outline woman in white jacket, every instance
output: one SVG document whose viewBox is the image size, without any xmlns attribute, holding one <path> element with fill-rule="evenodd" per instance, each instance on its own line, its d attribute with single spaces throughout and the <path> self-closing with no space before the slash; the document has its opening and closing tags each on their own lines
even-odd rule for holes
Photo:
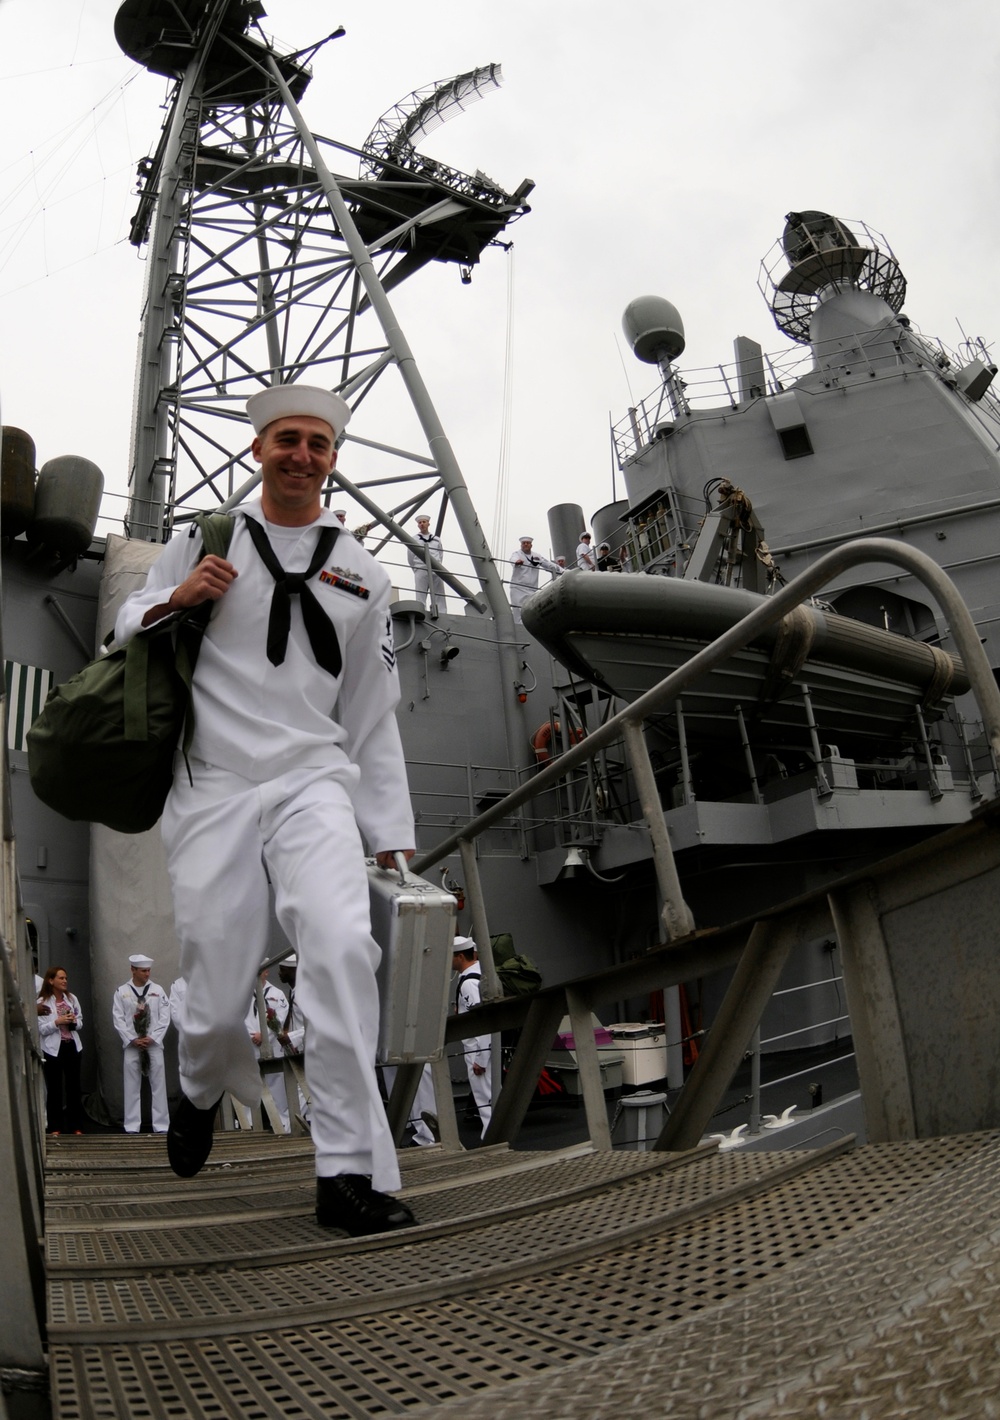
<svg viewBox="0 0 1000 1420">
<path fill-rule="evenodd" d="M 80 1083 L 80 1063 L 82 1014 L 79 1001 L 69 990 L 67 972 L 61 967 L 50 967 L 45 973 L 38 999 L 38 1024 L 41 1047 L 44 1054 L 48 1134 L 69 1133 L 82 1134 L 83 1113 Z"/>
</svg>

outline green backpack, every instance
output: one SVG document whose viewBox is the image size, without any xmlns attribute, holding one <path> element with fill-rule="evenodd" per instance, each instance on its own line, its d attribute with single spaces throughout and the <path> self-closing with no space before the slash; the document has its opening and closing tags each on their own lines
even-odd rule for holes
<svg viewBox="0 0 1000 1420">
<path fill-rule="evenodd" d="M 505 997 L 510 997 L 529 994 L 539 989 L 542 984 L 542 976 L 528 956 L 515 953 L 512 933 L 503 933 L 490 937 L 495 969 Z"/>
<path fill-rule="evenodd" d="M 51 690 L 41 712 L 27 733 L 30 780 L 37 798 L 67 818 L 101 823 L 124 834 L 140 833 L 153 827 L 160 817 L 173 779 L 174 754 L 180 743 L 186 758 L 193 734 L 191 686 L 200 646 L 214 603 L 208 601 L 133 637 L 127 644 L 98 658 L 70 679 Z M 234 520 L 226 514 L 198 515 L 204 555 L 227 556 Z"/>
</svg>

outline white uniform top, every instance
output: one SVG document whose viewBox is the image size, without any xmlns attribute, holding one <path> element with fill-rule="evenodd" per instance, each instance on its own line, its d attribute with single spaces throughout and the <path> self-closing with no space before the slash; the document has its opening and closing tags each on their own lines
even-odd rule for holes
<svg viewBox="0 0 1000 1420">
<path fill-rule="evenodd" d="M 118 987 L 114 994 L 112 1006 L 113 1023 L 126 1049 L 139 1034 L 135 1027 L 134 1016 L 144 1003 L 149 1007 L 149 1027 L 145 1034 L 152 1038 L 156 1044 L 161 1045 L 171 1020 L 169 1000 L 165 990 L 150 980 L 143 1002 L 141 987 L 135 995 L 131 979 Z"/>
<path fill-rule="evenodd" d="M 283 1026 L 287 1019 L 287 1029 L 289 1052 L 300 1054 L 304 1051 L 305 1035 L 305 1018 L 295 996 L 295 986 L 290 989 L 290 1012 L 288 1002 L 286 1002 L 286 1009 L 284 1014 L 281 1018 Z"/>
<path fill-rule="evenodd" d="M 581 540 L 576 549 L 576 564 L 579 569 L 588 571 L 592 571 L 596 570 L 596 559 L 591 544 Z"/>
<path fill-rule="evenodd" d="M 240 573 L 213 609 L 193 678 L 195 727 L 190 756 L 260 783 L 301 767 L 328 766 L 350 792 L 357 821 L 372 854 L 412 845 L 414 830 L 401 744 L 394 714 L 399 697 L 389 604 L 391 585 L 388 575 L 327 509 L 307 527 L 285 527 L 267 523 L 258 500 L 239 509 L 227 557 Z M 274 667 L 266 657 L 267 628 L 274 582 L 253 545 L 243 517 L 252 517 L 265 528 L 278 560 L 289 572 L 306 570 L 322 525 L 340 529 L 326 564 L 311 580 L 309 586 L 336 629 L 343 659 L 341 675 L 335 678 L 317 665 L 305 631 L 298 596 L 291 596 L 291 626 L 284 663 Z M 148 609 L 165 602 L 202 556 L 201 537 L 174 537 L 150 570 L 144 590 L 131 594 L 119 611 L 114 634 L 120 644 L 132 638 Z"/>
<path fill-rule="evenodd" d="M 512 588 L 526 588 L 534 591 L 538 588 L 539 568 L 547 570 L 555 577 L 561 575 L 564 569 L 555 562 L 535 552 L 527 554 L 519 548 L 509 558 L 513 570 L 510 581 Z"/>
<path fill-rule="evenodd" d="M 479 962 L 473 962 L 460 973 L 456 996 L 456 1009 L 460 1016 L 479 1004 L 481 1000 L 481 967 Z M 466 1065 L 479 1065 L 485 1068 L 490 1062 L 491 1038 L 488 1034 L 464 1039 Z"/>
<path fill-rule="evenodd" d="M 258 1018 L 256 992 L 247 1011 L 246 1020 L 247 1031 L 251 1034 L 259 1032 L 262 1038 L 268 1037 L 270 1042 L 270 1058 L 283 1058 L 285 1053 L 282 1045 L 277 1038 L 277 1034 L 265 1020 L 262 1024 Z M 283 1028 L 285 1017 L 288 1011 L 288 1001 L 283 991 L 276 984 L 266 981 L 263 987 L 265 1013 L 273 1013 L 279 1030 Z M 261 1055 L 261 1046 L 253 1046 L 258 1059 Z"/>
<path fill-rule="evenodd" d="M 434 534 L 430 533 L 424 534 L 418 531 L 415 535 L 416 540 L 427 547 L 432 557 L 438 561 L 443 561 L 443 546 L 440 538 Z M 422 569 L 426 570 L 427 564 L 423 555 L 407 545 L 407 556 L 410 567 L 414 570 Z"/>
</svg>

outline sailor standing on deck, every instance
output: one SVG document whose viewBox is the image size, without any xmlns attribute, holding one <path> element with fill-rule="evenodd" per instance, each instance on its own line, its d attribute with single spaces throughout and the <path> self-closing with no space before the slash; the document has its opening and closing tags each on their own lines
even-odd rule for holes
<svg viewBox="0 0 1000 1420">
<path fill-rule="evenodd" d="M 423 604 L 430 592 L 432 612 L 443 610 L 445 599 L 445 585 L 439 576 L 429 570 L 425 556 L 415 548 L 407 546 L 407 558 L 413 573 L 416 599 Z M 416 518 L 418 530 L 415 536 L 417 542 L 437 561 L 443 561 L 443 548 L 441 539 L 430 531 L 430 519 L 424 514 Z"/>
<path fill-rule="evenodd" d="M 597 571 L 596 560 L 591 546 L 592 535 L 584 530 L 580 537 L 580 541 L 576 549 L 576 564 L 578 569 L 586 571 Z"/>
<path fill-rule="evenodd" d="M 389 576 L 320 502 L 350 410 L 339 396 L 318 387 L 283 384 L 252 396 L 246 409 L 256 432 L 250 449 L 261 466 L 262 498 L 238 509 L 227 558 L 204 556 L 197 535 L 174 538 L 151 569 L 146 587 L 124 602 L 115 627 L 119 643 L 181 609 L 214 601 L 193 681 L 194 728 L 189 773 L 181 756 L 161 822 L 187 989 L 179 1008 L 182 1099 L 168 1132 L 168 1156 L 176 1174 L 196 1175 L 210 1154 L 217 1104 L 226 1090 L 248 1105 L 260 1100 L 261 1083 L 244 1018 L 255 975 L 268 946 L 268 881 L 274 889 L 276 915 L 298 958 L 298 993 L 309 1037 L 305 1066 L 312 1102 L 319 1223 L 362 1236 L 412 1224 L 411 1210 L 384 1191 L 400 1186 L 398 1163 L 374 1071 L 379 1006 L 375 976 L 380 951 L 371 936 L 368 887 L 361 832 L 380 864 L 391 867 L 396 850 L 412 857 L 414 833 L 395 709 L 399 696 L 389 612 Z"/>
<path fill-rule="evenodd" d="M 470 1086 L 481 1122 L 481 1134 L 485 1135 L 492 1116 L 492 1070 L 491 1039 L 489 1035 L 466 1038 L 463 1042 L 464 1055 Z M 452 969 L 459 973 L 455 1002 L 456 1014 L 464 1014 L 481 1003 L 481 976 L 476 945 L 473 939 L 463 936 L 455 936 Z"/>
<path fill-rule="evenodd" d="M 152 1128 L 154 1133 L 166 1133 L 169 1123 L 164 1062 L 163 1040 L 170 1023 L 169 999 L 165 990 L 150 979 L 153 959 L 143 953 L 129 956 L 130 978 L 115 991 L 112 1008 L 113 1023 L 123 1043 L 124 1099 L 124 1132 L 138 1135 L 141 1125 L 141 1086 L 143 1075 L 149 1078 Z"/>
<path fill-rule="evenodd" d="M 510 580 L 510 602 L 515 622 L 521 622 L 521 607 L 538 588 L 539 569 L 543 568 L 551 573 L 553 578 L 562 575 L 564 568 L 557 563 L 533 551 L 533 537 L 521 536 L 519 548 L 509 557 L 513 570 Z"/>
</svg>

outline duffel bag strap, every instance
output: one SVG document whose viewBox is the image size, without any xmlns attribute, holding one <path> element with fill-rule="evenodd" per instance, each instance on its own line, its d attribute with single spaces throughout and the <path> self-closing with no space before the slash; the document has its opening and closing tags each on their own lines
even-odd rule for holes
<svg viewBox="0 0 1000 1420">
<path fill-rule="evenodd" d="M 144 741 L 147 737 L 147 687 L 148 665 L 148 637 L 137 634 L 126 647 L 123 684 L 124 694 L 123 712 L 124 726 L 124 738 L 128 741 Z"/>
<path fill-rule="evenodd" d="M 181 747 L 190 780 L 191 774 L 188 756 L 194 733 L 193 693 L 192 686 L 194 673 L 203 637 L 215 603 L 207 600 L 182 615 L 177 625 L 175 660 L 176 670 L 185 687 L 186 699 L 184 726 Z M 210 554 L 225 558 L 228 552 L 234 528 L 234 518 L 226 514 L 198 514 L 194 522 L 201 534 L 203 544 L 202 557 Z"/>
</svg>

